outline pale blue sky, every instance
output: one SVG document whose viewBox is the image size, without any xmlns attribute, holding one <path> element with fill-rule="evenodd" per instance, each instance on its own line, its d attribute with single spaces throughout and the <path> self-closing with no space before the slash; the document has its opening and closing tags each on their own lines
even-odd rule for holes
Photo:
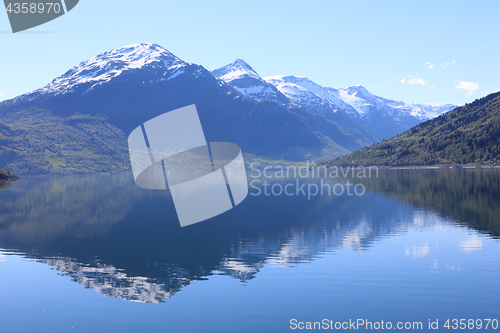
<svg viewBox="0 0 500 333">
<path fill-rule="evenodd" d="M 43 86 L 78 63 L 106 50 L 141 42 L 154 42 L 164 47 L 185 61 L 199 64 L 208 69 L 219 67 L 240 58 L 245 60 L 262 76 L 282 75 L 289 74 L 307 77 L 324 86 L 339 87 L 360 84 L 376 95 L 408 102 L 466 103 L 500 89 L 500 19 L 500 0 L 484 1 L 302 1 L 172 1 L 80 0 L 79 4 L 69 13 L 51 22 L 24 32 L 11 34 L 6 12 L 0 12 L 0 100 L 11 98 Z"/>
</svg>

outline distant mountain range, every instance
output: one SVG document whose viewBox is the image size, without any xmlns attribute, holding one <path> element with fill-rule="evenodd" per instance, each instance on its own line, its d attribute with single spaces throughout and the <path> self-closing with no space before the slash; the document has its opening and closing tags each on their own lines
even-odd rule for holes
<svg viewBox="0 0 500 333">
<path fill-rule="evenodd" d="M 351 154 L 333 160 L 327 165 L 384 165 L 388 166 L 425 165 L 449 163 L 457 164 L 482 163 L 500 163 L 500 93 L 497 92 L 453 110 L 436 118 L 424 122 L 401 134 L 373 146 L 356 151 Z"/>
<path fill-rule="evenodd" d="M 335 88 L 323 87 L 305 77 L 289 76 L 277 76 L 265 78 L 260 77 L 252 67 L 239 58 L 233 63 L 211 71 L 213 75 L 231 86 L 244 95 L 252 99 L 270 101 L 285 106 L 291 105 L 310 110 L 326 115 L 341 125 L 353 126 L 353 122 L 348 122 L 346 115 L 370 132 L 369 137 L 375 137 L 377 141 L 389 138 L 410 128 L 422 122 L 440 115 L 458 106 L 451 104 L 438 105 L 411 103 L 407 103 L 384 98 L 371 94 L 367 89 L 360 85 L 337 89 Z"/>
<path fill-rule="evenodd" d="M 105 52 L 79 64 L 40 89 L 0 103 L 0 166 L 19 174 L 34 173 L 114 172 L 130 169 L 128 158 L 127 137 L 130 131 L 149 119 L 171 110 L 196 103 L 207 141 L 225 141 L 237 143 L 250 159 L 268 158 L 278 160 L 326 160 L 347 154 L 409 128 L 415 124 L 450 109 L 454 105 L 436 106 L 411 104 L 384 99 L 373 95 L 360 86 L 343 89 L 323 88 L 304 78 L 288 76 L 263 79 L 247 64 L 240 60 L 211 72 L 201 66 L 183 61 L 159 45 L 142 43 Z"/>
</svg>

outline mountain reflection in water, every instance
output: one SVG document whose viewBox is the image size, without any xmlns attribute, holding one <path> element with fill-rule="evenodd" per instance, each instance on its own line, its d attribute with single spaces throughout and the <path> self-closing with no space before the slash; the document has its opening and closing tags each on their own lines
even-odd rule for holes
<svg viewBox="0 0 500 333">
<path fill-rule="evenodd" d="M 499 234 L 499 223 L 493 217 L 498 216 L 499 204 L 498 185 L 498 172 L 482 173 L 419 172 L 413 173 L 392 170 L 381 173 L 380 178 L 361 181 L 371 190 L 362 196 L 319 196 L 310 198 L 297 196 L 249 196 L 238 207 L 210 220 L 181 229 L 168 191 L 150 191 L 136 187 L 130 174 L 118 175 L 51 177 L 26 177 L 0 192 L 0 248 L 35 259 L 53 267 L 82 285 L 105 295 L 131 301 L 150 303 L 162 302 L 195 280 L 203 280 L 212 275 L 227 275 L 242 281 L 252 280 L 265 264 L 292 266 L 311 261 L 325 253 L 344 250 L 365 252 L 379 238 L 432 226 L 439 222 L 425 216 L 435 213 L 413 208 L 412 204 L 433 208 L 437 213 L 495 236 Z M 296 180 L 279 180 L 284 183 Z"/>
</svg>

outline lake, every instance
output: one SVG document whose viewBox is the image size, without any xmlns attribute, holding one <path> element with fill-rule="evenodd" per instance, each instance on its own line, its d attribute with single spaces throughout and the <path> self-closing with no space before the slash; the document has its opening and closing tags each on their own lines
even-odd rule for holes
<svg viewBox="0 0 500 333">
<path fill-rule="evenodd" d="M 283 332 L 315 329 L 319 331 L 398 329 L 408 331 L 500 331 L 500 171 L 482 169 L 448 170 L 380 170 L 378 177 L 350 180 L 360 186 L 357 194 L 303 195 L 292 188 L 297 181 L 294 177 L 269 179 L 270 185 L 278 184 L 274 191 L 291 183 L 293 195 L 265 195 L 264 177 L 255 178 L 247 198 L 232 210 L 203 222 L 181 229 L 169 191 L 143 190 L 136 186 L 131 174 L 81 176 L 25 177 L 0 189 L 0 332 Z M 346 179 L 300 178 L 305 185 L 345 184 Z"/>
</svg>

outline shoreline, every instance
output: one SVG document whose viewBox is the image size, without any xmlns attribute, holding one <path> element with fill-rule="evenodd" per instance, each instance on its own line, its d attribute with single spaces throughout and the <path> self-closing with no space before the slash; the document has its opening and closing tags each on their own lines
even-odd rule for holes
<svg viewBox="0 0 500 333">
<path fill-rule="evenodd" d="M 379 166 L 375 165 L 369 166 L 331 166 L 326 169 L 339 168 L 348 168 L 352 167 L 357 169 L 360 168 L 366 168 L 391 169 L 408 169 L 412 170 L 419 169 L 500 169 L 500 164 L 480 164 L 476 165 L 458 164 L 438 164 L 434 165 L 422 165 L 400 166 Z"/>
<path fill-rule="evenodd" d="M 469 165 L 465 164 L 440 164 L 436 165 L 426 165 L 404 166 L 380 166 L 377 168 L 384 169 L 439 169 L 494 169 L 499 168 L 500 170 L 500 165 L 492 164 Z"/>
<path fill-rule="evenodd" d="M 351 165 L 343 166 L 334 166 L 326 167 L 327 170 L 331 170 L 335 168 L 349 168 L 360 169 L 377 168 L 380 170 L 412 170 L 425 169 L 429 170 L 446 169 L 500 169 L 500 164 L 480 164 L 476 165 L 458 164 L 438 164 L 436 165 L 423 165 L 401 166 L 379 166 L 375 165 L 367 166 L 355 166 Z M 121 171 L 123 172 L 111 173 L 59 173 L 37 174 L 28 174 L 28 176 L 36 177 L 53 176 L 96 175 L 123 174 L 128 174 L 132 171 Z M 293 167 L 284 165 L 284 166 L 274 167 L 268 171 L 272 172 L 281 170 L 282 167 L 285 170 L 295 167 L 299 170 L 300 166 L 293 166 Z M 21 177 L 18 176 L 14 179 L 4 180 L 0 180 L 0 184 L 6 184 L 18 181 Z M 323 168 L 323 166 L 311 166 L 309 167 L 301 166 L 307 169 L 316 168 Z M 261 167 L 256 169 L 262 170 L 266 168 Z M 246 167 L 245 170 L 253 170 Z"/>
<path fill-rule="evenodd" d="M 15 182 L 19 180 L 20 178 L 19 176 L 17 179 L 1 180 L 0 179 L 0 184 L 7 184 Z"/>
</svg>

